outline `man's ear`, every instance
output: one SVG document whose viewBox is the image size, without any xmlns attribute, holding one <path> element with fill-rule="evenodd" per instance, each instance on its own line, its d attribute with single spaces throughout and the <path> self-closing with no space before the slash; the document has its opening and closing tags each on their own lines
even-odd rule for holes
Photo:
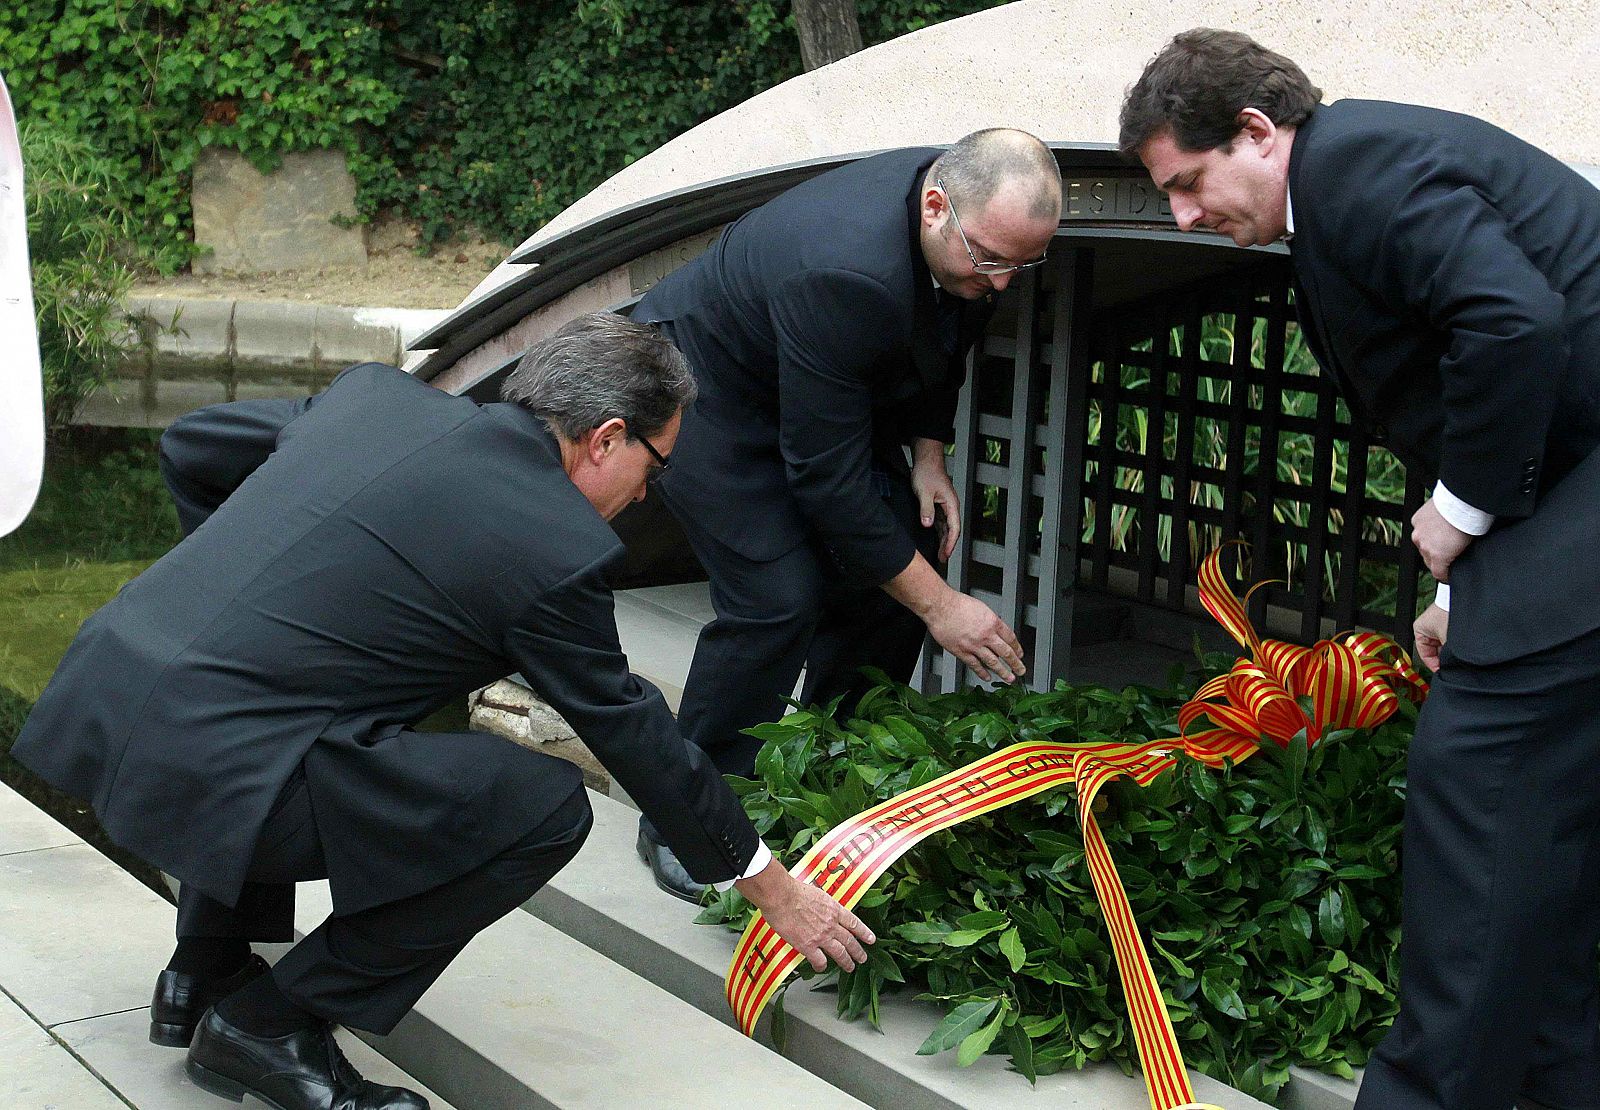
<svg viewBox="0 0 1600 1110">
<path fill-rule="evenodd" d="M 1266 114 L 1255 108 L 1245 108 L 1239 113 L 1238 120 L 1240 130 L 1236 140 L 1241 139 L 1259 148 L 1259 152 L 1263 154 L 1270 153 L 1277 139 L 1277 127 Z"/>
<path fill-rule="evenodd" d="M 594 428 L 587 435 L 584 442 L 585 452 L 591 464 L 597 466 L 602 465 L 607 457 L 625 442 L 627 431 L 626 421 L 619 417 L 613 417 Z"/>
<path fill-rule="evenodd" d="M 924 187 L 922 195 L 921 218 L 924 226 L 928 226 L 948 212 L 948 201 L 942 190 L 930 183 Z"/>
</svg>

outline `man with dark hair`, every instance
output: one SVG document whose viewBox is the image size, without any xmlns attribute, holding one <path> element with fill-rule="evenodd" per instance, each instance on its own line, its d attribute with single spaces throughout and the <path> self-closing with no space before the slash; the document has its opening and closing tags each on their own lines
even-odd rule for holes
<svg viewBox="0 0 1600 1110">
<path fill-rule="evenodd" d="M 1018 271 L 1039 263 L 1060 222 L 1060 174 L 1049 148 L 1022 131 L 992 129 L 969 135 L 949 150 L 916 148 L 880 154 L 816 177 L 737 220 L 708 251 L 647 292 L 633 318 L 657 322 L 685 352 L 699 379 L 702 394 L 685 418 L 676 464 L 661 488 L 710 579 L 715 618 L 700 635 L 679 714 L 685 733 L 725 772 L 750 776 L 760 744 L 743 730 L 780 716 L 804 666 L 803 702 L 821 704 L 843 696 L 845 713 L 867 687 L 859 669 L 870 664 L 901 680 L 909 679 L 926 632 L 981 677 L 1009 681 L 1024 671 L 1016 635 L 986 605 L 949 587 L 933 565 L 949 557 L 961 527 L 959 502 L 943 461 L 966 357 L 992 312 L 992 299 Z M 638 845 L 663 888 L 693 899 L 700 893 L 645 821 Z"/>
<path fill-rule="evenodd" d="M 1402 104 L 1349 100 L 1327 105 L 1297 66 L 1237 33 L 1199 29 L 1177 36 L 1149 65 L 1123 103 L 1121 149 L 1143 160 L 1182 228 L 1220 231 L 1246 247 L 1289 238 L 1301 328 L 1320 365 L 1336 377 L 1356 417 L 1378 431 L 1409 465 L 1437 479 L 1433 497 L 1412 518 L 1412 538 L 1440 585 L 1438 599 L 1415 622 L 1417 646 L 1436 676 L 1410 752 L 1403 864 L 1404 922 L 1400 1016 L 1367 1067 L 1358 1105 L 1376 1110 L 1600 1106 L 1600 1029 L 1595 958 L 1600 926 L 1600 614 L 1589 562 L 1600 536 L 1600 204 L 1600 191 L 1566 165 L 1499 129 L 1472 117 Z"/>
<path fill-rule="evenodd" d="M 698 877 L 739 887 L 820 971 L 829 956 L 853 968 L 871 932 L 823 891 L 793 879 L 775 862 L 751 874 L 759 837 L 702 752 L 684 742 L 658 692 L 634 678 L 620 649 L 605 572 L 623 552 L 607 523 L 666 466 L 695 383 L 683 358 L 657 331 L 605 313 L 580 318 L 528 352 L 505 386 L 507 403 L 479 406 L 376 363 L 352 367 L 310 401 L 257 401 L 215 406 L 177 420 L 162 438 L 161 463 L 187 537 L 84 624 L 19 737 L 13 754 L 54 785 L 90 800 L 112 839 L 180 879 L 176 949 L 152 999 L 151 1040 L 188 1049 L 187 1070 L 198 1085 L 236 1101 L 247 1093 L 283 1110 L 410 1110 L 427 1105 L 416 1093 L 364 1081 L 339 1054 L 333 1023 L 387 1034 L 476 933 L 526 900 L 577 853 L 593 819 L 576 767 L 488 734 L 419 734 L 412 726 L 443 705 L 517 670 L 570 722 Z M 268 971 L 249 942 L 292 940 L 293 882 L 327 877 L 334 912 Z"/>
</svg>

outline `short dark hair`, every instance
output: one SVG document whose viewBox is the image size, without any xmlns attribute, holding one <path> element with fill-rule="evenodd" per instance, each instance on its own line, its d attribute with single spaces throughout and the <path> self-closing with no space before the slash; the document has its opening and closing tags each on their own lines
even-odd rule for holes
<svg viewBox="0 0 1600 1110">
<path fill-rule="evenodd" d="M 1035 218 L 1059 218 L 1061 201 L 1061 176 L 1059 166 L 1049 147 L 1029 133 L 1011 128 L 990 128 L 968 134 L 935 160 L 926 176 L 928 181 L 943 180 L 946 193 L 964 208 L 976 213 L 989 203 L 1004 185 L 1016 180 L 1031 186 L 1028 198 L 1028 216 Z"/>
<path fill-rule="evenodd" d="M 597 312 L 580 315 L 529 349 L 502 385 L 501 400 L 522 405 L 543 418 L 553 433 L 571 442 L 614 417 L 624 419 L 630 439 L 657 434 L 696 394 L 696 385 L 686 359 L 659 329 L 611 313 Z"/>
<path fill-rule="evenodd" d="M 1136 158 L 1145 144 L 1166 130 L 1183 152 L 1201 152 L 1230 144 L 1241 129 L 1237 118 L 1245 108 L 1257 108 L 1278 126 L 1298 127 L 1310 117 L 1323 96 L 1296 63 L 1282 55 L 1269 51 L 1241 32 L 1198 27 L 1179 34 L 1152 59 L 1126 95 L 1120 113 L 1119 149 L 1129 158 Z"/>
</svg>

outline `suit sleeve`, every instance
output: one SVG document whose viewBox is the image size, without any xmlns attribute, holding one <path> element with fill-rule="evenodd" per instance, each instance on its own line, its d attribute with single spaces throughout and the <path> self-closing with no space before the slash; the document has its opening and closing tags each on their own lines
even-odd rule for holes
<svg viewBox="0 0 1600 1110">
<path fill-rule="evenodd" d="M 684 740 L 659 691 L 630 673 L 618 639 L 611 592 L 600 584 L 601 563 L 596 563 L 540 597 L 507 635 L 506 653 L 537 692 L 558 711 L 646 815 L 692 876 L 707 884 L 738 878 L 756 853 L 758 835 L 732 792 L 703 751 Z"/>
<path fill-rule="evenodd" d="M 908 313 L 880 283 L 864 275 L 842 270 L 807 270 L 786 280 L 769 302 L 777 348 L 779 393 L 779 443 L 789 485 L 804 515 L 841 565 L 878 585 L 905 570 L 917 550 L 871 483 L 872 397 L 870 383 L 876 369 L 905 345 L 901 336 Z"/>
<path fill-rule="evenodd" d="M 1439 366 L 1444 417 L 1438 478 L 1463 501 L 1494 516 L 1523 517 L 1533 512 L 1536 484 L 1530 480 L 1542 466 L 1545 444 L 1570 351 L 1564 320 L 1565 302 L 1520 248 L 1502 214 L 1440 156 L 1421 145 L 1404 151 L 1345 152 L 1358 163 L 1344 165 L 1342 177 L 1403 183 L 1390 201 L 1375 208 L 1330 196 L 1326 201 L 1341 208 L 1341 219 L 1333 223 L 1335 250 L 1348 243 L 1370 242 L 1374 223 L 1381 228 L 1374 257 L 1345 259 L 1348 266 L 1372 268 L 1365 277 L 1384 302 L 1448 338 Z M 1361 201 L 1372 201 L 1370 190 L 1333 190 L 1329 193 L 1362 193 Z"/>
<path fill-rule="evenodd" d="M 948 444 L 955 440 L 954 423 L 962 375 L 958 367 L 952 370 L 953 387 L 925 393 L 919 400 L 910 407 L 899 425 L 908 437 L 936 440 Z"/>
<path fill-rule="evenodd" d="M 932 439 L 948 444 L 955 441 L 955 421 L 960 392 L 965 381 L 967 356 L 973 347 L 980 342 L 995 310 L 993 297 L 980 302 L 967 302 L 960 326 L 957 352 L 949 358 L 944 382 L 940 387 L 925 390 L 917 401 L 909 405 L 899 424 L 908 437 Z"/>
<path fill-rule="evenodd" d="M 182 416 L 165 431 L 160 439 L 159 468 L 177 509 L 180 524 L 186 537 L 202 524 L 275 450 L 281 430 L 306 410 L 314 399 L 294 400 L 253 400 L 210 406 Z"/>
</svg>

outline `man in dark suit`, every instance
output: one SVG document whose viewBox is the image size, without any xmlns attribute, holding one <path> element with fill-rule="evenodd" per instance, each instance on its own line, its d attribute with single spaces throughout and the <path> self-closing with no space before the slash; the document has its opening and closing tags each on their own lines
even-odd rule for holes
<svg viewBox="0 0 1600 1110">
<path fill-rule="evenodd" d="M 415 1093 L 366 1083 L 340 1058 L 330 1023 L 387 1033 L 475 933 L 523 902 L 577 852 L 593 819 L 575 766 L 486 734 L 418 734 L 412 725 L 468 691 L 517 669 L 563 714 L 701 879 L 737 884 L 821 968 L 826 954 L 851 967 L 871 934 L 827 895 L 790 877 L 763 848 L 729 789 L 700 751 L 684 742 L 658 692 L 628 673 L 603 576 L 622 550 L 607 524 L 667 464 L 694 381 L 682 357 L 656 330 L 601 313 L 578 319 L 529 352 L 505 385 L 502 403 L 479 406 L 376 363 L 352 367 L 309 402 L 245 402 L 206 409 L 177 421 L 162 438 L 162 466 L 188 537 L 85 623 L 15 744 L 15 756 L 58 787 L 89 799 L 111 838 L 181 879 L 177 948 L 152 1000 L 152 1041 L 189 1046 L 188 1071 L 198 1084 L 236 1100 L 248 1092 L 289 1110 L 423 1107 Z M 266 972 L 248 942 L 291 940 L 294 881 L 328 878 L 334 913 Z"/>
<path fill-rule="evenodd" d="M 1600 932 L 1600 610 L 1592 567 L 1600 520 L 1600 191 L 1557 160 L 1480 119 L 1402 104 L 1347 100 L 1324 106 L 1300 67 L 1237 33 L 1199 29 L 1178 36 L 1151 62 L 1122 105 L 1121 149 L 1142 159 L 1183 228 L 1221 231 L 1243 247 L 1289 238 L 1301 327 L 1321 366 L 1336 376 L 1355 415 L 1385 437 L 1408 464 L 1437 479 L 1433 498 L 1412 518 L 1414 540 L 1445 593 L 1416 620 L 1416 642 L 1436 676 L 1410 752 L 1403 865 L 1404 917 L 1400 1016 L 1366 1069 L 1359 1104 L 1374 1110 L 1600 1106 L 1596 952 Z"/>
<path fill-rule="evenodd" d="M 658 322 L 687 355 L 701 385 L 662 491 L 709 576 L 715 617 L 700 636 L 679 712 L 685 734 L 725 772 L 750 776 L 760 743 L 742 730 L 780 716 L 804 666 L 803 702 L 824 704 L 843 695 L 847 709 L 868 686 L 859 669 L 867 664 L 907 681 L 927 632 L 981 677 L 1010 680 L 1024 671 L 1014 632 L 984 604 L 949 587 L 933 566 L 950 555 L 961 526 L 959 502 L 943 462 L 966 356 L 992 312 L 992 299 L 1018 271 L 1040 261 L 1060 222 L 1060 172 L 1048 148 L 1024 132 L 996 129 L 970 134 L 949 150 L 916 147 L 870 157 L 807 181 L 736 221 L 705 254 L 676 271 L 647 293 L 632 318 Z M 639 847 L 663 888 L 693 899 L 699 892 L 645 821 Z"/>
</svg>

